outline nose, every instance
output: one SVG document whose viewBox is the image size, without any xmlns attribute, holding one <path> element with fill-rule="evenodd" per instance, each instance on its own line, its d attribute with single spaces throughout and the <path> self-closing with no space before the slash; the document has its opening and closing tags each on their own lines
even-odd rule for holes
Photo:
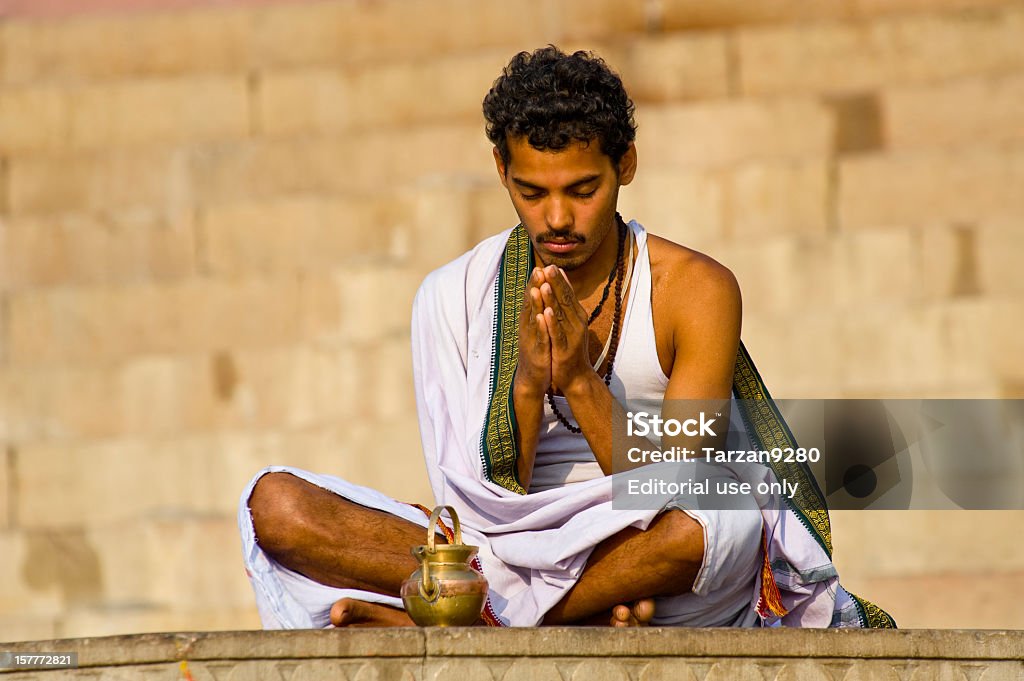
<svg viewBox="0 0 1024 681">
<path fill-rule="evenodd" d="M 545 218 L 549 229 L 555 232 L 568 231 L 572 229 L 573 225 L 573 215 L 569 202 L 560 197 L 552 196 L 548 202 Z"/>
</svg>

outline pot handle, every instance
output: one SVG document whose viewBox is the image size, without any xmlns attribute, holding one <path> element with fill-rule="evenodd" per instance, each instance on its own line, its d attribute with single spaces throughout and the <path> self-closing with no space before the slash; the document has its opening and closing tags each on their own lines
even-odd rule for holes
<svg viewBox="0 0 1024 681">
<path fill-rule="evenodd" d="M 427 531 L 427 545 L 429 553 L 435 553 L 435 544 L 436 526 L 440 518 L 440 515 L 443 510 L 447 509 L 454 525 L 454 544 L 462 545 L 461 525 L 457 514 L 454 508 L 449 505 L 439 505 L 434 508 L 429 520 Z"/>
</svg>

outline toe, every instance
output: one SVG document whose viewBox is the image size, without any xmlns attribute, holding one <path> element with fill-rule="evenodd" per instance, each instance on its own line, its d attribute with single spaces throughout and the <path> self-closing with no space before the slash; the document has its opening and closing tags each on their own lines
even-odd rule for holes
<svg viewBox="0 0 1024 681">
<path fill-rule="evenodd" d="M 648 624 L 653 618 L 655 614 L 655 604 L 653 599 L 642 599 L 633 604 L 632 611 L 633 616 L 637 619 L 640 624 Z"/>
</svg>

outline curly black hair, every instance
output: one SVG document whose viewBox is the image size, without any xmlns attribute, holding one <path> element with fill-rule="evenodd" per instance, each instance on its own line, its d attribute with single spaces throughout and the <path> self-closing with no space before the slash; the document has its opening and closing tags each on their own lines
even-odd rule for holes
<svg viewBox="0 0 1024 681">
<path fill-rule="evenodd" d="M 582 50 L 569 55 L 550 45 L 530 53 L 521 52 L 512 58 L 483 100 L 487 136 L 497 149 L 506 166 L 509 162 L 508 137 L 525 136 L 533 148 L 544 150 L 562 150 L 573 141 L 588 142 L 599 140 L 601 150 L 616 166 L 635 138 L 634 105 L 628 96 L 620 78 L 600 57 Z"/>
</svg>

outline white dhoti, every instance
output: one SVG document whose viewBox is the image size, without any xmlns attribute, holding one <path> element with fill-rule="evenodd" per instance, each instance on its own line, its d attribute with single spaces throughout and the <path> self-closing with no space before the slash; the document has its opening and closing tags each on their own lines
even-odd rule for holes
<svg viewBox="0 0 1024 681">
<path fill-rule="evenodd" d="M 390 498 L 370 488 L 355 485 L 337 477 L 317 474 L 288 466 L 273 466 L 260 471 L 243 492 L 239 513 L 246 570 L 252 582 L 261 619 L 266 629 L 321 628 L 330 626 L 329 614 L 332 604 L 341 598 L 350 598 L 402 608 L 401 599 L 364 590 L 335 588 L 318 583 L 279 564 L 263 552 L 256 539 L 247 502 L 256 481 L 266 473 L 277 472 L 289 473 L 358 504 L 383 511 L 426 529 L 427 516 L 417 507 Z M 653 624 L 663 626 L 755 626 L 759 624 L 755 608 L 757 598 L 758 572 L 761 566 L 761 516 L 757 509 L 692 511 L 682 508 L 683 500 L 670 506 L 682 510 L 699 522 L 704 530 L 705 557 L 691 592 L 679 596 L 656 599 L 656 614 Z M 480 547 L 479 555 L 482 572 L 490 581 L 490 607 L 503 624 L 517 626 L 535 625 L 550 606 L 542 593 L 562 594 L 568 588 L 555 579 L 553 584 L 528 582 L 541 592 L 525 602 L 536 604 L 527 611 L 520 607 L 515 613 L 507 607 L 509 599 L 500 592 L 504 585 L 523 588 L 523 582 L 505 577 L 500 585 L 495 579 L 508 569 L 494 554 L 487 535 L 463 524 L 464 542 Z M 606 529 L 587 528 L 589 524 L 601 521 L 597 514 L 592 514 L 583 522 L 575 524 L 570 530 L 582 538 L 606 533 Z M 533 554 L 542 540 L 523 533 L 520 543 Z M 570 586 L 582 569 L 571 570 Z M 619 513 L 608 508 L 604 513 Z"/>
<path fill-rule="evenodd" d="M 775 498 L 750 496 L 748 506 L 727 510 L 709 510 L 687 495 L 666 497 L 662 505 L 644 509 L 613 508 L 613 476 L 601 476 L 527 494 L 509 479 L 507 450 L 494 457 L 488 448 L 497 441 L 487 426 L 496 422 L 491 405 L 509 389 L 496 367 L 510 368 L 500 331 L 511 315 L 497 284 L 510 278 L 503 255 L 514 245 L 516 231 L 492 238 L 428 277 L 417 295 L 413 310 L 412 341 L 418 416 L 427 469 L 436 503 L 456 507 L 466 542 L 479 546 L 479 562 L 490 587 L 488 607 L 499 623 L 514 626 L 535 626 L 578 580 L 594 547 L 626 527 L 646 529 L 658 514 L 671 507 L 685 512 L 704 528 L 705 556 L 691 593 L 657 600 L 655 624 L 691 626 L 865 626 L 851 597 L 840 587 L 825 541 L 810 534 L 805 517 L 798 518 Z M 323 586 L 274 562 L 258 546 L 247 504 L 255 479 L 242 495 L 239 516 L 245 559 L 266 628 L 328 627 L 331 603 L 349 597 L 401 607 L 399 599 L 367 592 Z M 361 505 L 379 509 L 426 528 L 427 520 L 421 510 L 343 480 L 283 466 L 264 470 L 288 472 Z M 776 480 L 768 468 L 727 466 L 715 475 L 752 482 Z M 629 387 L 613 377 L 612 392 L 630 399 Z M 638 224 L 630 223 L 641 247 L 645 234 Z M 505 465 L 506 477 L 501 479 L 498 465 Z"/>
</svg>

